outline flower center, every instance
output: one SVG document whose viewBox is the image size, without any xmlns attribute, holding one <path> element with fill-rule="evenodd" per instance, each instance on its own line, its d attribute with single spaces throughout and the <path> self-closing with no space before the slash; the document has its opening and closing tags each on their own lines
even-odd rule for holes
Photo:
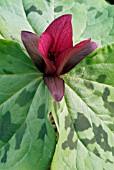
<svg viewBox="0 0 114 170">
<path fill-rule="evenodd" d="M 54 54 L 56 53 L 49 51 L 48 59 L 53 63 L 55 63 L 55 58 Z"/>
<path fill-rule="evenodd" d="M 48 55 L 48 59 L 54 64 L 57 58 L 60 53 L 61 52 L 55 52 L 49 51 Z"/>
</svg>

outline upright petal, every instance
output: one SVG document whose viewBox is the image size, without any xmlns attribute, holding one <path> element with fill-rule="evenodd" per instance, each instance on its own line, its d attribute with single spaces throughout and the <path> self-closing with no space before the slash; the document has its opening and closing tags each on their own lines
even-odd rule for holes
<svg viewBox="0 0 114 170">
<path fill-rule="evenodd" d="M 44 56 L 43 57 L 42 53 L 39 52 L 38 48 L 38 44 L 40 40 L 40 38 L 35 34 L 31 32 L 26 31 L 22 31 L 21 34 L 21 38 L 24 45 L 28 53 L 39 70 L 44 73 L 44 71 L 47 75 L 47 73 L 52 74 L 54 73 L 56 69 L 54 65 Z M 48 43 L 48 42 L 49 41 L 45 42 Z M 44 52 L 43 54 L 45 54 Z"/>
<path fill-rule="evenodd" d="M 38 49 L 40 53 L 41 53 L 43 58 L 45 62 L 47 67 L 46 66 L 45 73 L 48 74 L 53 74 L 54 73 L 56 69 L 54 64 L 48 59 L 49 52 L 52 46 L 53 42 L 53 38 L 48 33 L 44 32 L 45 33 L 41 34 L 38 44 Z"/>
<path fill-rule="evenodd" d="M 41 72 L 44 72 L 44 66 L 45 64 L 43 59 L 41 55 L 38 50 L 38 47 L 39 37 L 35 34 L 31 32 L 26 31 L 22 31 L 21 34 L 21 38 L 24 45 L 27 51 L 34 63 Z"/>
<path fill-rule="evenodd" d="M 57 77 L 48 76 L 44 77 L 44 79 L 45 83 L 50 91 L 51 94 L 55 101 L 60 102 L 62 99 L 64 95 L 64 80 L 60 78 Z"/>
<path fill-rule="evenodd" d="M 60 52 L 68 48 L 73 46 L 72 37 L 72 29 L 71 20 L 72 16 L 69 14 L 65 15 L 64 15 L 54 20 L 48 27 L 45 32 L 49 33 L 53 38 L 54 39 L 54 43 L 52 49 L 52 51 L 56 52 Z"/>
<path fill-rule="evenodd" d="M 38 46 L 38 48 L 39 52 L 46 58 L 48 58 L 49 52 L 52 47 L 53 43 L 53 39 L 50 34 L 49 34 L 45 32 L 42 34 L 41 35 L 39 39 Z"/>
<path fill-rule="evenodd" d="M 73 68 L 82 60 L 97 48 L 98 48 L 98 46 L 95 42 L 91 42 L 91 41 L 90 37 L 88 40 L 83 41 L 76 45 L 72 48 L 70 48 L 66 50 L 62 53 L 61 53 L 56 62 L 57 74 L 64 74 L 71 70 Z"/>
</svg>

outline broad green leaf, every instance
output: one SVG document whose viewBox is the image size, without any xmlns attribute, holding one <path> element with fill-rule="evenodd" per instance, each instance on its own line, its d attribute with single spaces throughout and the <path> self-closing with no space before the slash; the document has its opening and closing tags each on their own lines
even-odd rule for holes
<svg viewBox="0 0 114 170">
<path fill-rule="evenodd" d="M 114 131 L 114 44 L 110 45 L 108 45 L 98 50 L 92 54 L 90 55 L 78 65 L 66 76 L 67 82 L 70 82 L 70 86 L 77 86 L 75 87 L 74 87 L 79 96 L 83 99 L 84 103 L 85 101 L 89 107 L 104 121 L 106 121 L 105 123 L 107 124 L 112 131 Z"/>
<path fill-rule="evenodd" d="M 21 30 L 35 31 L 39 36 L 53 20 L 59 16 L 67 13 L 71 13 L 73 16 L 73 22 L 72 20 L 73 28 L 73 32 L 74 34 L 73 39 L 75 43 L 87 38 L 91 37 L 93 41 L 97 42 L 100 46 L 101 46 L 114 42 L 114 6 L 109 4 L 104 0 L 96 0 L 92 1 L 88 0 L 56 0 L 58 1 L 50 0 L 17 0 L 19 1 L 11 0 L 1 0 L 0 3 L 0 32 L 2 36 L 6 39 L 13 39 L 17 41 L 20 41 L 20 34 Z"/>
<path fill-rule="evenodd" d="M 98 50 L 90 55 L 73 69 L 72 71 L 63 76 L 66 84 L 65 90 L 65 95 L 63 101 L 59 104 L 54 104 L 53 112 L 58 128 L 59 134 L 59 138 L 57 146 L 51 168 L 53 170 L 63 169 L 68 170 L 102 170 L 112 170 L 114 166 L 114 111 L 114 49 L 114 44 L 112 45 L 108 45 Z"/>
<path fill-rule="evenodd" d="M 55 146 L 55 134 L 51 124 L 49 120 L 48 114 L 50 111 L 50 95 L 47 88 L 44 84 L 41 73 L 37 70 L 32 62 L 23 52 L 21 48 L 17 43 L 10 41 L 0 40 L 0 169 L 3 170 L 38 170 L 36 169 L 44 170 L 47 168 L 52 158 Z"/>
<path fill-rule="evenodd" d="M 4 39 L 10 39 L 15 40 L 20 43 L 21 43 L 21 39 L 20 34 L 21 34 L 21 30 L 27 30 L 33 32 L 33 30 L 29 23 L 28 22 L 26 18 L 25 11 L 24 13 L 23 7 L 22 0 L 14 1 L 16 0 L 0 0 L 0 33 Z"/>
<path fill-rule="evenodd" d="M 68 170 L 112 170 L 114 165 L 114 137 L 113 133 L 114 129 L 114 78 L 114 61 L 113 57 L 114 53 L 114 45 L 109 45 L 104 47 L 91 55 L 77 66 L 68 74 L 64 76 L 66 87 L 65 97 L 60 104 L 52 103 L 50 101 L 50 95 L 48 90 L 45 86 L 42 77 L 43 76 L 35 67 L 31 61 L 22 51 L 19 45 L 10 41 L 5 41 L 1 40 L 0 43 L 0 133 L 0 149 L 0 169 L 3 170 L 32 170 L 45 170 L 48 166 L 53 156 L 55 145 L 55 135 L 48 118 L 48 113 L 52 111 L 59 133 L 59 138 L 51 168 L 53 170 L 63 169 Z M 70 12 L 73 16 L 72 25 L 73 23 L 73 39 L 74 43 L 90 37 L 101 46 L 113 43 L 114 41 L 114 7 L 103 0 L 56 0 L 58 1 L 50 0 L 17 0 L 0 0 L 0 38 L 5 39 L 12 39 L 22 44 L 20 36 L 21 30 L 36 32 L 39 36 L 53 20 L 59 16 Z"/>
</svg>

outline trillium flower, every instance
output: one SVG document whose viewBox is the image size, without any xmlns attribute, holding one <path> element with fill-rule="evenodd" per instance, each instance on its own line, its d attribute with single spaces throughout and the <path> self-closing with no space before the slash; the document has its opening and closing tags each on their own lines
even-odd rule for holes
<svg viewBox="0 0 114 170">
<path fill-rule="evenodd" d="M 50 91 L 51 94 L 55 101 L 60 102 L 64 95 L 64 81 L 61 77 L 60 75 L 62 75 L 68 72 L 73 68 L 82 60 L 88 55 L 92 52 L 98 47 L 96 43 L 95 42 L 91 42 L 91 38 L 88 39 L 79 43 L 74 46 L 73 47 L 72 34 L 72 28 L 71 21 L 72 15 L 68 14 L 60 17 L 54 20 L 40 36 L 37 35 L 31 32 L 26 31 L 22 31 L 21 34 L 22 41 L 28 53 L 36 66 L 44 75 L 44 81 Z"/>
</svg>

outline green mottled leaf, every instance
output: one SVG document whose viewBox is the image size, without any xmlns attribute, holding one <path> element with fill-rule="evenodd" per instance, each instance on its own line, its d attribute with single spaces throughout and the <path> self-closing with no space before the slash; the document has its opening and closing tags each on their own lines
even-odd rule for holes
<svg viewBox="0 0 114 170">
<path fill-rule="evenodd" d="M 57 122 L 59 133 L 59 138 L 56 150 L 52 164 L 51 169 L 54 170 L 62 169 L 69 170 L 98 170 L 112 170 L 114 166 L 114 111 L 114 57 L 114 44 L 108 45 L 98 50 L 90 55 L 82 62 L 70 72 L 63 76 L 66 84 L 65 96 L 63 100 L 60 104 L 54 104 L 54 108 L 53 111 L 55 119 Z"/>
<path fill-rule="evenodd" d="M 16 0 L 0 0 L 0 32 L 2 36 L 6 39 L 9 39 L 16 40 L 16 41 L 21 43 L 21 38 L 20 36 L 21 30 L 25 29 L 26 30 L 33 32 L 33 30 L 29 23 L 28 22 L 26 18 L 25 11 L 24 13 L 23 7 L 22 0 L 14 1 Z"/>
<path fill-rule="evenodd" d="M 54 154 L 51 170 L 112 170 L 114 166 L 114 87 L 114 45 L 111 43 L 114 43 L 114 6 L 109 4 L 104 0 L 47 0 L 17 0 L 0 0 L 0 39 L 8 39 L 16 41 L 23 47 L 20 36 L 21 30 L 30 31 L 40 35 L 53 20 L 59 16 L 68 13 L 72 14 L 73 18 L 72 22 L 73 26 L 73 38 L 74 44 L 89 37 L 101 46 L 107 45 L 89 56 L 79 64 L 70 72 L 63 77 L 65 81 L 65 97 L 59 104 L 51 102 L 51 100 L 49 92 L 43 81 L 43 75 L 39 72 L 31 61 L 23 52 L 20 46 L 16 43 L 9 41 L 0 40 L 0 170 L 46 170 Z M 52 111 L 59 134 L 58 144 L 57 145 L 55 154 L 54 155 L 55 141 L 55 135 L 47 114 Z"/>
<path fill-rule="evenodd" d="M 100 46 L 114 42 L 114 6 L 109 4 L 104 0 L 96 0 L 92 1 L 88 0 L 56 0 L 58 1 L 50 0 L 17 0 L 19 1 L 11 0 L 1 0 L 0 3 L 0 32 L 3 37 L 7 39 L 12 39 L 17 41 L 20 42 L 20 34 L 21 30 L 35 31 L 39 36 L 54 19 L 55 18 L 59 16 L 67 13 L 71 13 L 73 16 L 73 31 L 74 35 L 73 38 L 75 43 L 80 41 L 89 37 L 91 37 L 93 41 L 97 42 Z"/>
<path fill-rule="evenodd" d="M 19 169 L 26 170 L 36 170 L 38 169 L 43 170 L 47 168 L 52 158 L 54 150 L 55 144 L 55 136 L 54 131 L 50 123 L 48 115 L 50 111 L 50 96 L 46 86 L 45 86 L 42 78 L 42 74 L 37 70 L 31 60 L 23 53 L 21 48 L 18 44 L 11 41 L 0 40 L 0 169 L 3 170 L 21 170 Z"/>
</svg>

